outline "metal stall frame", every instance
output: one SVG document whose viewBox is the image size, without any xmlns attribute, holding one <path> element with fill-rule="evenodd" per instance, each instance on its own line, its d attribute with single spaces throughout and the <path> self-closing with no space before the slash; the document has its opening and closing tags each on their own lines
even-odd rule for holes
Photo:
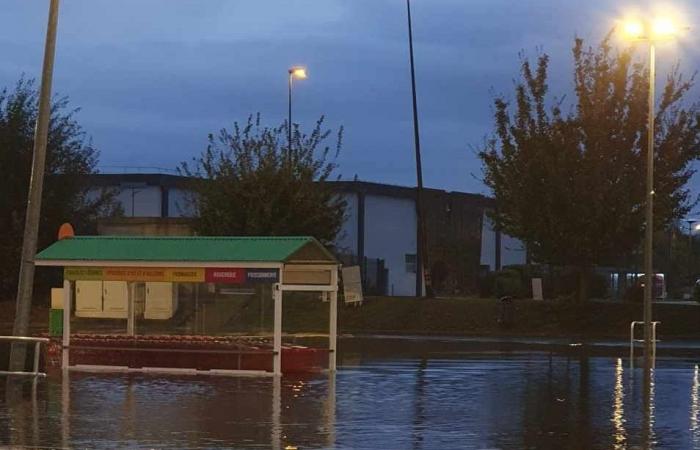
<svg viewBox="0 0 700 450">
<path fill-rule="evenodd" d="M 273 345 L 274 356 L 273 369 L 273 374 L 277 376 L 282 374 L 281 370 L 282 326 L 283 319 L 282 310 L 283 294 L 285 291 L 290 292 L 316 292 L 329 293 L 330 297 L 329 338 L 329 355 L 328 370 L 332 372 L 336 371 L 337 361 L 336 350 L 337 352 L 337 317 L 338 295 L 338 267 L 336 266 L 332 269 L 328 266 L 313 266 L 331 270 L 331 277 L 330 284 L 326 285 L 308 285 L 284 284 L 283 275 L 284 271 L 281 272 L 280 283 L 273 284 L 274 300 L 274 322 Z"/>
</svg>

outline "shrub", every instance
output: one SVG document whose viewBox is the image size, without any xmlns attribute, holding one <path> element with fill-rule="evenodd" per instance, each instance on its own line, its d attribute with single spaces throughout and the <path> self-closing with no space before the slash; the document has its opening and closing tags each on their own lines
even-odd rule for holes
<svg viewBox="0 0 700 450">
<path fill-rule="evenodd" d="M 494 292 L 497 297 L 507 296 L 518 297 L 523 297 L 523 283 L 521 278 L 521 274 L 518 270 L 511 268 L 506 268 L 496 273 L 494 285 Z"/>
<path fill-rule="evenodd" d="M 700 285 L 696 284 L 695 284 L 693 288 L 693 293 L 692 291 L 693 297 L 693 298 L 696 302 L 700 302 Z"/>
</svg>

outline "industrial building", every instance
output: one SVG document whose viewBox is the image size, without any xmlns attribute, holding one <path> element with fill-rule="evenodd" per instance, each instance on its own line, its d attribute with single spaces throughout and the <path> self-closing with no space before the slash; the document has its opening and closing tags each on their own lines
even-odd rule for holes
<svg viewBox="0 0 700 450">
<path fill-rule="evenodd" d="M 339 195 L 343 195 L 347 201 L 346 221 L 335 241 L 335 253 L 344 264 L 357 264 L 361 266 L 365 291 L 377 295 L 414 296 L 421 284 L 416 281 L 417 253 L 416 191 L 414 188 L 361 181 L 338 181 L 332 183 Z M 493 200 L 482 195 L 425 188 L 424 193 L 429 254 L 428 262 L 433 284 L 439 295 L 457 295 L 476 291 L 480 274 L 512 264 L 523 264 L 526 260 L 526 251 L 519 241 L 495 231 L 487 215 L 488 210 L 493 207 Z M 191 235 L 190 218 L 193 214 L 189 201 L 188 179 L 182 176 L 167 174 L 124 173 L 91 175 L 90 184 L 96 188 L 113 188 L 124 213 L 124 217 L 104 219 L 98 224 L 98 233 L 104 235 Z"/>
</svg>

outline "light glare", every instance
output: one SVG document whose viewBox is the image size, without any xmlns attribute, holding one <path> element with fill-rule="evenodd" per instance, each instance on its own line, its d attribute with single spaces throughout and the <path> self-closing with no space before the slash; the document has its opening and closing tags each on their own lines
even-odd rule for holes
<svg viewBox="0 0 700 450">
<path fill-rule="evenodd" d="M 668 18 L 657 18 L 653 23 L 652 31 L 655 37 L 671 37 L 677 33 L 676 27 L 672 20 Z"/>
<path fill-rule="evenodd" d="M 636 39 L 641 39 L 644 35 L 644 27 L 642 23 L 638 21 L 628 21 L 624 23 L 624 31 L 625 35 L 629 38 Z"/>
<path fill-rule="evenodd" d="M 296 68 L 292 68 L 290 71 L 292 75 L 296 78 L 300 79 L 304 79 L 307 78 L 306 68 L 296 67 Z"/>
</svg>

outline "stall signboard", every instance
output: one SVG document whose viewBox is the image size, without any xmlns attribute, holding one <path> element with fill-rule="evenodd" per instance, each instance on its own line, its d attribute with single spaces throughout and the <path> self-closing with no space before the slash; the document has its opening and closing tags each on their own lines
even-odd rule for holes
<svg viewBox="0 0 700 450">
<path fill-rule="evenodd" d="M 275 283 L 279 281 L 279 273 L 278 269 L 248 269 L 246 273 L 246 283 Z"/>
<path fill-rule="evenodd" d="M 66 267 L 64 270 L 64 278 L 67 280 L 76 280 L 95 281 L 99 281 L 103 280 L 103 268 L 81 267 Z"/>
<path fill-rule="evenodd" d="M 202 269 L 189 269 L 145 268 L 104 268 L 104 280 L 113 281 L 134 281 L 157 282 L 202 282 L 204 277 Z"/>
<path fill-rule="evenodd" d="M 168 269 L 170 281 L 177 282 L 189 282 L 193 283 L 202 282 L 204 279 L 204 270 L 200 268 L 179 268 L 175 269 Z"/>
<path fill-rule="evenodd" d="M 245 284 L 245 269 L 235 268 L 206 268 L 205 278 L 206 282 L 210 283 Z"/>
<path fill-rule="evenodd" d="M 254 283 L 277 282 L 279 278 L 279 269 L 214 268 L 167 268 L 133 267 L 66 267 L 64 271 L 64 279 L 70 280 L 113 281 L 146 282 L 220 283 L 225 284 L 237 284 Z"/>
<path fill-rule="evenodd" d="M 344 291 L 344 299 L 346 304 L 352 303 L 357 304 L 362 304 L 363 300 L 363 293 L 360 266 L 351 266 L 349 267 L 343 267 L 341 272 L 342 276 Z"/>
<path fill-rule="evenodd" d="M 205 273 L 203 268 L 149 268 L 127 267 L 105 268 L 67 267 L 64 271 L 64 278 L 68 280 L 121 281 L 166 282 L 204 282 L 205 278 Z"/>
</svg>

